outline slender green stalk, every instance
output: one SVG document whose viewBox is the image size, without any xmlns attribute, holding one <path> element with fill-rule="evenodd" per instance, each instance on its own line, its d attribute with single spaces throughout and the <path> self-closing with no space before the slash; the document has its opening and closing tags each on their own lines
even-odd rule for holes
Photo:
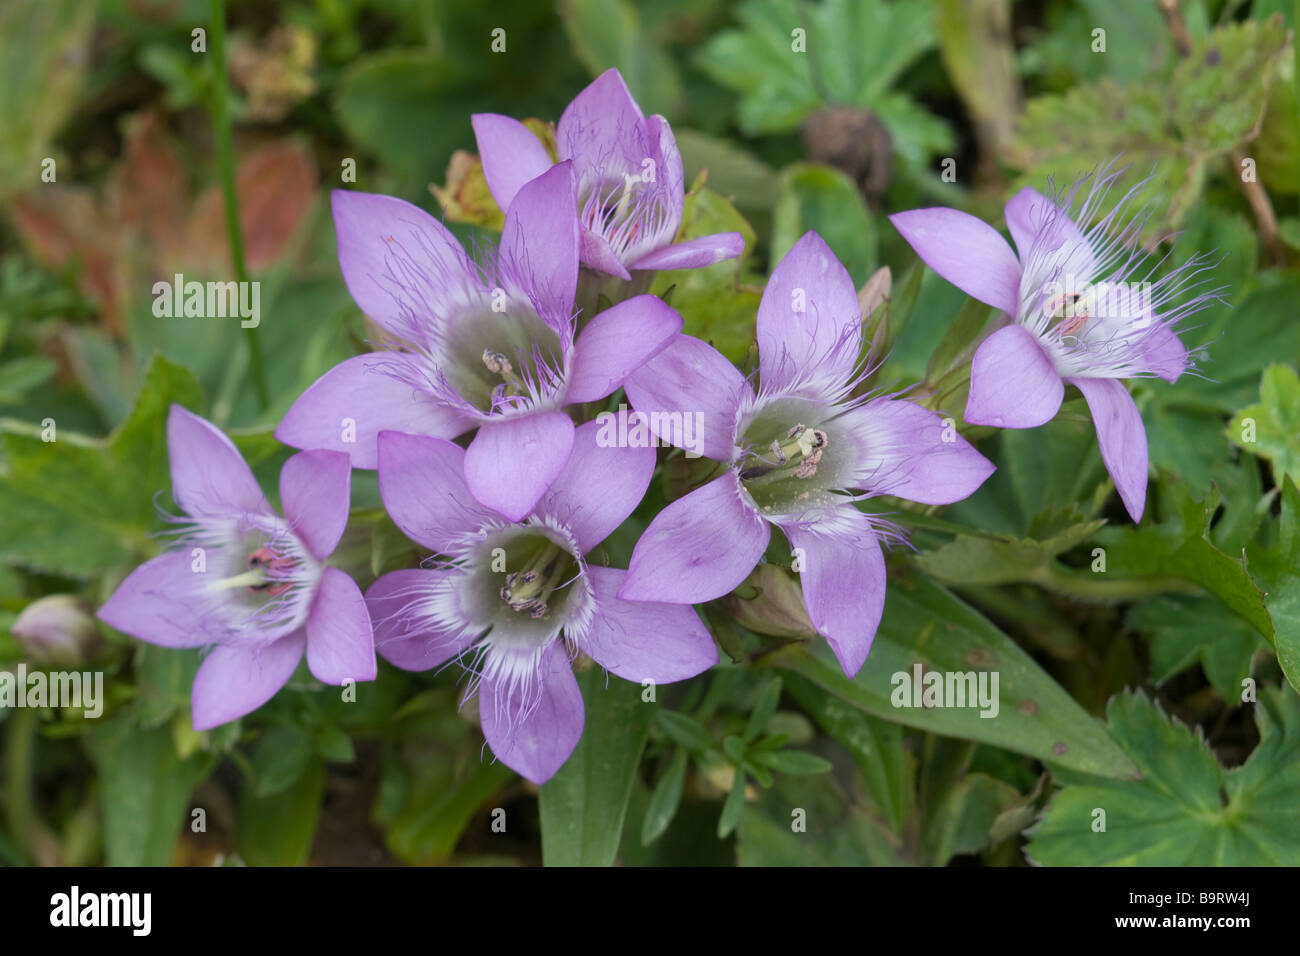
<svg viewBox="0 0 1300 956">
<path fill-rule="evenodd" d="M 1024 579 L 1063 596 L 1085 601 L 1107 603 L 1168 593 L 1199 593 L 1200 589 L 1181 578 L 1151 575 L 1147 576 L 1119 577 L 1067 568 L 1056 562 L 1048 562 Z"/>
<path fill-rule="evenodd" d="M 211 35 L 213 71 L 212 107 L 214 134 L 232 264 L 237 279 L 241 284 L 249 281 L 246 268 L 237 197 L 231 126 L 227 100 L 227 74 L 225 56 L 225 0 L 211 0 Z M 268 391 L 257 326 L 246 327 L 252 377 L 260 410 L 265 412 L 269 406 Z"/>
<path fill-rule="evenodd" d="M 10 832 L 20 851 L 29 861 L 33 856 L 33 829 L 35 821 L 33 803 L 34 759 L 37 725 L 37 711 L 28 708 L 14 710 L 9 723 L 4 763 L 6 817 Z"/>
</svg>

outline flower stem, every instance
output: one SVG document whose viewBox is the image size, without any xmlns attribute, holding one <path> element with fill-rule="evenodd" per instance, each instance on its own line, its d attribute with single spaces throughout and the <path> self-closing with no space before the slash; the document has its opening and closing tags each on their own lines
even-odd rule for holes
<svg viewBox="0 0 1300 956">
<path fill-rule="evenodd" d="M 213 74 L 212 107 L 214 134 L 232 265 L 240 285 L 248 282 L 239 214 L 231 129 L 227 99 L 227 76 L 225 56 L 225 0 L 210 0 Z M 249 350 L 251 371 L 259 408 L 264 413 L 269 406 L 269 397 L 257 326 L 245 327 Z"/>
<path fill-rule="evenodd" d="M 31 859 L 33 855 L 34 816 L 32 794 L 37 715 L 35 710 L 28 708 L 16 710 L 11 717 L 5 754 L 5 808 L 9 831 L 18 848 L 26 858 Z"/>
<path fill-rule="evenodd" d="M 1128 600 L 1167 593 L 1198 593 L 1201 589 L 1180 578 L 1156 575 L 1119 577 L 1067 568 L 1056 562 L 1047 562 L 1023 579 L 1060 595 L 1084 601 L 1109 602 Z"/>
</svg>

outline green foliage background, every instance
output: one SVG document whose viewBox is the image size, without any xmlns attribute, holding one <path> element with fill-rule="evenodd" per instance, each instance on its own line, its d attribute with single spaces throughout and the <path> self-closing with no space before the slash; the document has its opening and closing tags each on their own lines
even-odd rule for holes
<svg viewBox="0 0 1300 956">
<path fill-rule="evenodd" d="M 1074 392 L 1051 425 L 1029 431 L 962 430 L 999 468 L 972 498 L 946 509 L 887 502 L 915 548 L 893 549 L 885 617 L 864 671 L 846 680 L 823 642 L 762 635 L 760 600 L 791 584 L 776 547 L 766 593 L 754 587 L 702 609 L 725 653 L 719 667 L 643 702 L 639 686 L 583 672 L 588 728 L 573 758 L 540 792 L 487 758 L 452 671 L 413 675 L 387 667 L 348 704 L 302 670 L 273 701 L 241 721 L 204 734 L 190 729 L 188 696 L 199 653 L 146 647 L 104 627 L 90 662 L 108 678 L 105 716 L 89 721 L 78 711 L 0 709 L 0 860 L 10 864 L 367 863 L 866 865 L 1300 864 L 1300 112 L 1292 0 L 1183 0 L 1171 21 L 1153 0 L 567 0 L 488 4 L 434 0 L 230 2 L 226 50 L 216 56 L 213 4 L 12 0 L 0 15 L 0 597 L 0 670 L 12 670 L 30 654 L 7 630 L 26 605 L 47 594 L 78 594 L 94 607 L 156 547 L 168 477 L 162 420 L 174 401 L 214 420 L 232 435 L 272 497 L 285 450 L 270 433 L 305 386 L 371 338 L 338 273 L 327 199 L 351 164 L 357 188 L 403 196 L 443 215 L 460 237 L 489 236 L 501 224 L 472 152 L 471 112 L 531 117 L 540 135 L 591 77 L 616 65 L 643 107 L 672 121 L 691 183 L 682 237 L 736 228 L 747 238 L 743 259 L 655 279 L 692 332 L 752 368 L 754 313 L 769 269 L 806 229 L 819 230 L 864 290 L 869 338 L 886 358 L 877 382 L 918 383 L 917 400 L 952 414 L 964 407 L 970 357 L 994 316 L 921 266 L 884 216 L 921 205 L 953 205 L 998 223 L 1003 202 L 1021 185 L 1065 184 L 1115 154 L 1167 200 L 1144 238 L 1174 266 L 1199 250 L 1216 252 L 1215 283 L 1229 290 L 1185 338 L 1209 352 L 1201 374 L 1134 387 L 1149 432 L 1152 478 L 1144 522 L 1129 523 L 1102 466 L 1086 407 Z M 151 311 L 153 282 L 172 276 L 229 278 L 242 269 L 262 283 L 262 327 L 250 334 L 230 320 L 158 319 Z M 382 511 L 373 473 L 357 472 L 343 561 L 362 585 L 416 556 Z M 1000 712 L 893 707 L 890 675 L 914 668 L 1000 673 Z M 667 461 L 644 506 L 605 544 L 614 564 L 625 561 L 640 529 L 688 477 Z M 231 260 L 222 184 L 235 200 L 243 249 Z M 221 150 L 219 100 L 233 116 L 233 153 Z"/>
</svg>

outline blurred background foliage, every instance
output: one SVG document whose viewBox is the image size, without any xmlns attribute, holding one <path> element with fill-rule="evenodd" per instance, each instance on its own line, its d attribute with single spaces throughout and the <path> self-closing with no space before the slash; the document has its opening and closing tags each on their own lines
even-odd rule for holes
<svg viewBox="0 0 1300 956">
<path fill-rule="evenodd" d="M 212 6 L 203 0 L 6 0 L 0 13 L 0 517 L 0 669 L 56 664 L 47 647 L 10 629 L 36 600 L 65 594 L 63 663 L 106 672 L 105 716 L 88 722 L 79 711 L 0 709 L 0 861 L 12 864 L 402 863 L 863 864 L 1300 863 L 1300 421 L 1300 129 L 1292 0 L 528 0 L 501 5 L 448 0 L 296 0 L 229 3 L 225 72 L 212 54 Z M 199 654 L 145 647 L 85 618 L 133 566 L 155 552 L 168 481 L 162 420 L 172 401 L 202 412 L 231 433 L 272 496 L 286 451 L 270 437 L 274 424 L 307 384 L 374 338 L 338 275 L 327 192 L 340 186 L 399 195 L 442 215 L 460 237 L 490 236 L 501 222 L 472 151 L 471 112 L 524 116 L 543 137 L 576 91 L 614 65 L 643 107 L 672 121 L 691 183 L 682 236 L 737 229 L 747 238 L 743 259 L 655 279 L 692 331 L 752 368 L 754 312 L 769 268 L 808 228 L 821 232 L 861 286 L 870 339 L 885 360 L 875 382 L 918 383 L 917 399 L 954 414 L 964 406 L 970 355 L 994 316 L 919 265 L 884 216 L 920 205 L 955 205 L 995 222 L 1019 185 L 1063 186 L 1115 154 L 1166 200 L 1143 240 L 1170 267 L 1200 250 L 1214 252 L 1225 301 L 1199 315 L 1187 343 L 1209 347 L 1203 373 L 1135 388 L 1148 427 L 1153 478 L 1143 524 L 1128 523 L 1105 475 L 1086 408 L 1076 393 L 1051 425 L 1022 433 L 963 428 L 1000 469 L 974 497 L 946 510 L 886 502 L 915 547 L 894 550 L 885 620 L 863 673 L 848 681 L 788 607 L 797 590 L 779 544 L 745 588 L 703 610 L 726 655 L 720 667 L 641 706 L 639 688 L 586 671 L 587 732 L 569 765 L 540 792 L 490 760 L 452 672 L 410 675 L 388 667 L 349 704 L 303 673 L 257 714 L 205 734 L 191 730 L 187 697 Z M 248 274 L 260 281 L 266 403 L 253 385 L 248 336 L 231 320 L 160 319 L 152 313 L 153 282 L 234 276 L 220 181 L 231 174 Z M 1001 713 L 891 707 L 890 674 L 916 667 L 1001 673 Z M 344 560 L 361 583 L 418 555 L 381 511 L 373 473 L 357 472 Z M 691 476 L 673 458 L 640 511 L 605 544 L 613 563 L 624 562 L 641 527 Z M 235 160 L 223 171 L 212 110 L 222 90 L 232 106 Z M 1094 807 L 1109 813 L 1109 837 L 1092 832 Z"/>
</svg>

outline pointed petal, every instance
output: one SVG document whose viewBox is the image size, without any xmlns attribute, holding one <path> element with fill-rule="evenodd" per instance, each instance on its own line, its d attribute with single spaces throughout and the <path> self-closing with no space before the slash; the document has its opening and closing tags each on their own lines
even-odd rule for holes
<svg viewBox="0 0 1300 956">
<path fill-rule="evenodd" d="M 978 347 L 972 360 L 969 396 L 965 412 L 965 422 L 1007 428 L 1027 428 L 1041 425 L 1052 419 L 1059 409 L 1064 393 L 1064 385 L 1051 359 L 1030 332 L 1013 323 L 993 333 Z"/>
<path fill-rule="evenodd" d="M 521 520 L 531 512 L 568 460 L 574 439 L 574 424 L 568 416 L 560 412 L 540 412 L 484 423 L 467 450 L 465 458 L 465 477 L 469 490 L 480 503 L 515 521 Z"/>
<path fill-rule="evenodd" d="M 100 619 L 116 629 L 146 642 L 172 648 L 198 647 L 213 642 L 218 634 L 207 632 L 194 609 L 202 604 L 198 593 L 203 575 L 193 572 L 189 551 L 172 551 L 153 558 L 133 570 L 96 614 Z"/>
<path fill-rule="evenodd" d="M 347 524 L 350 508 L 350 483 L 351 465 L 348 456 L 339 452 L 318 450 L 300 452 L 287 460 L 280 473 L 280 495 L 284 513 L 294 532 L 308 547 L 317 559 L 323 560 L 333 552 Z"/>
<path fill-rule="evenodd" d="M 1006 221 L 1022 262 L 1029 262 L 1031 253 L 1036 256 L 1050 256 L 1056 267 L 1044 269 L 1044 274 L 1055 274 L 1055 268 L 1060 270 L 1055 279 L 1068 288 L 1081 289 L 1090 283 L 1095 266 L 1095 257 L 1090 244 L 1068 214 L 1055 203 L 1031 187 L 1024 187 L 1004 206 Z"/>
<path fill-rule="evenodd" d="M 656 455 L 653 445 L 621 446 L 608 440 L 610 429 L 617 436 L 616 423 L 604 424 L 614 418 L 613 413 L 606 413 L 610 418 L 586 423 L 576 429 L 570 458 L 534 510 L 538 513 L 551 516 L 569 528 L 584 554 L 595 548 L 627 518 L 641 501 L 653 475 Z"/>
<path fill-rule="evenodd" d="M 556 165 L 522 186 L 508 208 L 500 242 L 503 271 L 510 278 L 522 277 L 532 301 L 545 315 L 567 319 L 572 316 L 578 275 L 580 231 L 577 210 L 576 187 L 571 163 L 565 162 Z"/>
<path fill-rule="evenodd" d="M 609 69 L 581 91 L 565 109 L 557 125 L 557 148 L 562 159 L 573 158 L 579 160 L 580 172 L 584 171 L 581 167 L 600 160 L 610 154 L 622 155 L 624 142 L 631 137 L 644 118 L 644 114 L 631 95 L 618 69 Z"/>
<path fill-rule="evenodd" d="M 438 569 L 415 568 L 396 571 L 382 576 L 366 591 L 365 598 L 374 629 L 375 650 L 388 662 L 404 670 L 419 671 L 431 669 L 460 654 L 480 636 L 477 631 L 441 622 L 442 606 L 438 600 L 450 596 L 446 584 L 454 572 Z"/>
<path fill-rule="evenodd" d="M 759 561 L 770 539 L 770 527 L 743 496 L 735 471 L 729 472 L 669 505 L 654 518 L 635 546 L 626 580 L 619 590 L 619 598 L 632 601 L 658 601 L 676 604 L 696 604 L 722 596 L 739 585 Z"/>
<path fill-rule="evenodd" d="M 1092 415 L 1103 460 L 1113 480 L 1127 511 L 1136 523 L 1143 515 L 1148 477 L 1148 449 L 1145 428 L 1135 402 L 1122 381 L 1114 379 L 1086 378 L 1072 378 L 1068 381 L 1083 393 Z"/>
<path fill-rule="evenodd" d="M 535 700 L 530 699 L 515 685 L 509 691 L 485 680 L 479 686 L 480 721 L 487 741 L 498 760 L 539 786 L 555 774 L 571 755 L 581 736 L 584 724 L 583 700 L 569 663 L 556 641 L 542 654 Z"/>
<path fill-rule="evenodd" d="M 471 266 L 461 246 L 442 224 L 417 206 L 395 197 L 356 191 L 334 190 L 331 195 L 340 267 L 352 298 L 367 316 L 387 330 L 399 335 L 406 326 L 401 314 L 403 301 L 409 307 L 418 304 L 411 291 L 404 288 L 409 270 L 402 267 L 402 261 L 414 263 L 426 276 L 473 275 Z"/>
<path fill-rule="evenodd" d="M 739 257 L 744 251 L 744 236 L 738 232 L 726 232 L 703 236 L 666 246 L 648 253 L 630 264 L 629 268 L 639 270 L 672 270 L 702 268 Z"/>
<path fill-rule="evenodd" d="M 470 492 L 464 477 L 465 450 L 445 440 L 385 431 L 380 434 L 378 481 L 381 498 L 390 517 L 408 537 L 434 552 L 445 553 L 456 538 L 500 517 L 478 502 Z"/>
<path fill-rule="evenodd" d="M 595 401 L 606 397 L 622 385 L 627 377 L 667 347 L 681 331 L 682 317 L 655 295 L 639 295 L 612 306 L 596 315 L 578 337 L 565 396 L 566 403 Z"/>
<path fill-rule="evenodd" d="M 859 358 L 861 339 L 861 313 L 851 277 L 822 238 L 813 231 L 804 234 L 785 255 L 770 277 L 758 308 L 757 333 L 762 387 L 766 392 L 787 386 L 796 376 L 817 370 L 819 378 L 838 383 L 846 382 Z"/>
<path fill-rule="evenodd" d="M 606 239 L 583 227 L 581 235 L 581 263 L 591 269 L 625 280 L 631 280 L 631 274 L 623 264 Z"/>
<path fill-rule="evenodd" d="M 890 215 L 890 220 L 926 264 L 942 277 L 975 298 L 1014 316 L 1018 310 L 1021 267 L 1014 252 L 1000 234 L 985 222 L 960 211 L 941 207 L 932 207 Z"/>
<path fill-rule="evenodd" d="M 167 423 L 168 448 L 174 499 L 181 509 L 191 516 L 207 515 L 222 516 L 250 513 L 271 514 L 271 508 L 241 454 L 228 437 L 213 424 L 174 403 L 170 408 Z"/>
<path fill-rule="evenodd" d="M 326 567 L 306 623 L 307 659 L 310 670 L 317 679 L 327 684 L 340 685 L 347 681 L 366 681 L 375 679 L 377 671 L 372 627 L 365 600 L 353 579 L 339 568 Z"/>
<path fill-rule="evenodd" d="M 623 570 L 589 565 L 587 570 L 596 597 L 596 611 L 589 630 L 578 642 L 581 648 L 599 664 L 618 676 L 635 683 L 646 681 L 667 683 L 693 677 L 717 663 L 717 647 L 691 605 L 626 601 L 616 596 L 627 574 Z"/>
<path fill-rule="evenodd" d="M 553 163 L 541 141 L 522 123 L 510 117 L 491 113 L 472 114 L 471 120 L 484 173 L 490 192 L 502 210 L 508 209 L 515 196 L 523 185 L 545 172 Z"/>
<path fill-rule="evenodd" d="M 396 352 L 374 352 L 353 357 L 339 364 L 312 384 L 293 404 L 275 431 L 275 437 L 284 444 L 303 449 L 326 449 L 349 454 L 353 467 L 371 469 L 377 466 L 376 440 L 380 431 L 389 430 L 453 439 L 472 424 L 394 375 L 410 360 Z"/>
<path fill-rule="evenodd" d="M 841 507 L 828 512 L 816 523 L 782 525 L 801 566 L 800 576 L 806 609 L 814 626 L 829 642 L 846 676 L 853 678 L 861 668 L 868 654 L 882 615 L 885 598 L 886 573 L 883 554 L 867 516 L 852 507 Z"/>
<path fill-rule="evenodd" d="M 270 643 L 251 646 L 230 644 L 217 646 L 204 659 L 195 677 L 192 692 L 192 723 L 194 731 L 204 731 L 237 719 L 257 709 L 269 700 L 289 680 L 302 658 L 305 642 L 304 632 L 300 629 Z"/>
<path fill-rule="evenodd" d="M 880 398 L 848 413 L 838 420 L 837 430 L 850 429 L 855 446 L 862 450 L 855 472 L 856 488 L 868 490 L 873 494 L 888 494 L 927 504 L 949 504 L 964 499 L 976 490 L 996 468 L 937 414 L 906 400 Z"/>
<path fill-rule="evenodd" d="M 1190 365 L 1188 349 L 1184 345 L 1179 337 L 1168 325 L 1161 324 L 1153 327 L 1140 343 L 1140 348 L 1143 354 L 1145 370 L 1171 383 L 1176 382 Z"/>
<path fill-rule="evenodd" d="M 732 363 L 711 346 L 691 336 L 679 335 L 660 353 L 631 375 L 624 384 L 628 398 L 635 409 L 647 417 L 651 431 L 663 439 L 697 454 L 728 462 L 735 453 L 736 414 L 742 396 L 751 388 Z M 693 432 L 687 435 L 688 423 Z"/>
</svg>

